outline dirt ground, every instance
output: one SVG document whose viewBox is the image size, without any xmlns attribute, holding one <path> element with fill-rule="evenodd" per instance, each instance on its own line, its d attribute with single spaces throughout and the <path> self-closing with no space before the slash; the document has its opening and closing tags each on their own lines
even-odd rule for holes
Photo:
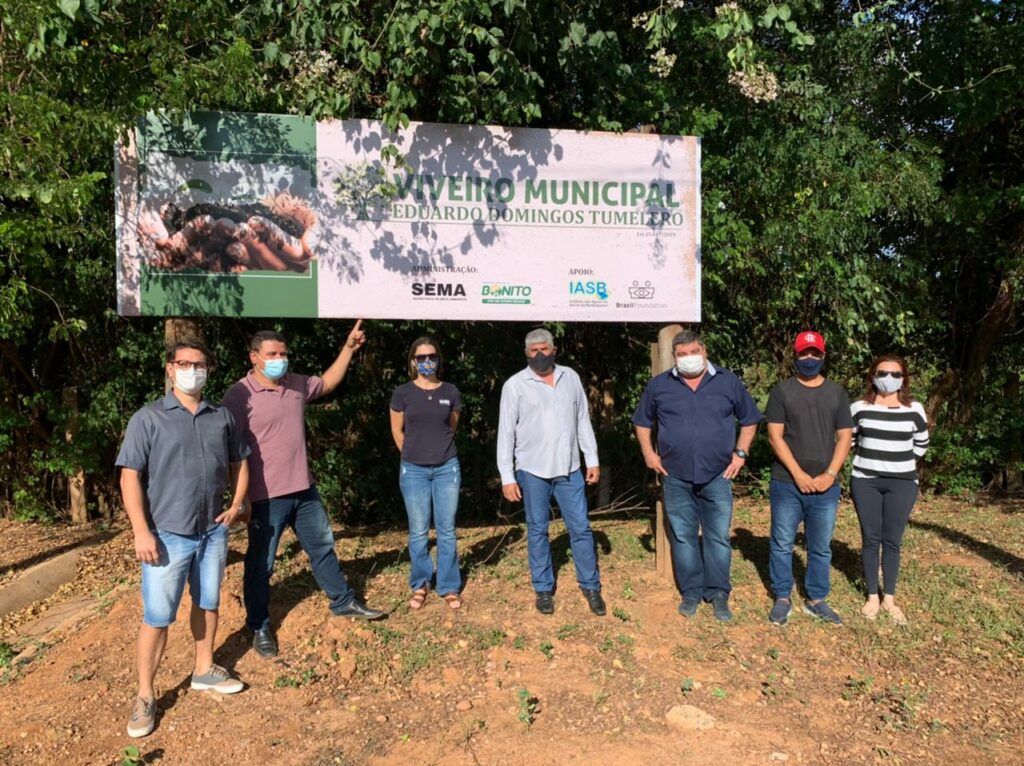
<svg viewBox="0 0 1024 766">
<path fill-rule="evenodd" d="M 218 659 L 249 684 L 245 692 L 228 698 L 187 688 L 191 663 L 187 595 L 158 677 L 160 717 L 151 737 L 133 742 L 123 733 L 134 688 L 134 640 L 141 613 L 130 535 L 126 531 L 81 556 L 79 577 L 41 605 L 0 621 L 0 763 L 121 764 L 123 748 L 135 744 L 146 763 L 413 764 L 489 765 L 586 763 L 703 764 L 817 763 L 838 764 L 1021 764 L 1024 758 L 1024 504 L 923 501 L 907 530 L 899 598 L 912 622 L 908 629 L 860 618 L 859 535 L 851 506 L 842 504 L 834 548 L 831 602 L 847 621 L 837 629 L 796 613 L 784 629 L 767 623 L 767 502 L 746 498 L 737 502 L 734 524 L 734 623 L 718 624 L 705 606 L 692 621 L 678 616 L 676 591 L 655 573 L 649 520 L 610 515 L 593 519 L 609 615 L 592 617 L 575 585 L 564 526 L 551 525 L 560 583 L 553 617 L 534 611 L 521 525 L 461 529 L 460 549 L 467 576 L 464 610 L 453 614 L 433 594 L 419 614 L 405 607 L 408 568 L 402 530 L 338 533 L 338 552 L 348 573 L 370 604 L 391 611 L 387 620 L 370 626 L 331 617 L 294 539 L 286 537 L 274 581 L 272 614 L 283 652 L 274 662 L 260 659 L 248 647 L 240 596 L 245 533 L 233 535 L 221 614 Z M 0 530 L 0 561 L 8 578 L 49 545 L 58 550 L 69 541 L 45 528 L 9 525 Z"/>
</svg>

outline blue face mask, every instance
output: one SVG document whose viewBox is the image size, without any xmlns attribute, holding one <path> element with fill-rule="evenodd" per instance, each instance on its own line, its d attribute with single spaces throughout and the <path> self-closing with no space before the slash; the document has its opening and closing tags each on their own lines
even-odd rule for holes
<svg viewBox="0 0 1024 766">
<path fill-rule="evenodd" d="M 816 377 L 820 373 L 824 363 L 824 358 L 807 357 L 802 359 L 798 358 L 795 362 L 795 366 L 801 375 L 810 378 Z"/>
<path fill-rule="evenodd" d="M 429 359 L 425 361 L 416 363 L 416 367 L 418 374 L 424 377 L 429 377 L 433 375 L 437 372 L 439 365 L 437 361 Z"/>
<path fill-rule="evenodd" d="M 288 365 L 288 359 L 274 359 L 264 360 L 264 365 L 263 372 L 266 377 L 272 380 L 276 380 L 282 377 L 287 373 Z"/>
</svg>

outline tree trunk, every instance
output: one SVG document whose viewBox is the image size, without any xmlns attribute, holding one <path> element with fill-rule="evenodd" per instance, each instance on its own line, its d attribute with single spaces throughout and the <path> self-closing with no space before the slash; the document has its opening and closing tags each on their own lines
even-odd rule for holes
<svg viewBox="0 0 1024 766">
<path fill-rule="evenodd" d="M 83 524 L 88 522 L 88 512 L 84 470 L 78 465 L 68 479 L 68 489 L 71 520 L 73 524 Z M 63 389 L 63 403 L 69 414 L 65 435 L 66 442 L 73 443 L 78 424 L 78 403 L 77 390 L 71 386 Z"/>
<path fill-rule="evenodd" d="M 662 494 L 660 492 L 656 504 L 655 527 L 656 572 L 669 583 L 675 585 L 674 575 Z M 673 351 L 672 338 L 683 329 L 680 325 L 671 325 L 662 328 L 658 333 L 658 342 L 651 344 L 651 377 L 662 373 L 673 365 Z M 660 489 L 660 480 L 656 477 Z"/>
<path fill-rule="evenodd" d="M 614 417 L 615 401 L 615 385 L 614 380 L 607 379 L 602 382 L 601 393 L 600 427 L 603 438 L 606 444 L 610 439 L 615 427 Z M 612 470 L 611 462 L 606 460 L 601 467 L 601 472 L 597 495 L 597 507 L 606 507 L 611 504 Z"/>
</svg>

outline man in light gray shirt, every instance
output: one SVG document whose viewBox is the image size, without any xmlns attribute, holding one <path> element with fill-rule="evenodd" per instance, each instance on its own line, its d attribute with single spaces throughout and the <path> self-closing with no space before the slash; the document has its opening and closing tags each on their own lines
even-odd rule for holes
<svg viewBox="0 0 1024 766">
<path fill-rule="evenodd" d="M 596 440 L 589 416 L 587 399 L 578 375 L 571 369 L 554 363 L 556 351 L 552 335 L 545 329 L 535 329 L 526 336 L 525 345 L 528 366 L 508 379 L 502 389 L 498 435 L 497 458 L 505 498 L 511 502 L 524 501 L 528 532 L 528 555 L 537 608 L 543 614 L 554 613 L 553 594 L 555 587 L 548 532 L 552 495 L 557 502 L 568 531 L 578 582 L 592 612 L 597 615 L 606 614 L 592 532 L 589 524 L 585 484 L 597 484 L 600 474 Z M 580 466 L 581 449 L 586 463 L 585 479 Z"/>
</svg>

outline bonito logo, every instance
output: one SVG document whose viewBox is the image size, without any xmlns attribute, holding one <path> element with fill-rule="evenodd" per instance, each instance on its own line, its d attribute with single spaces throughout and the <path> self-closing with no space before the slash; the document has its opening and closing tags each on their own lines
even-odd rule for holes
<svg viewBox="0 0 1024 766">
<path fill-rule="evenodd" d="M 532 287 L 528 285 L 517 285 L 505 283 L 493 283 L 482 286 L 481 299 L 483 304 L 531 304 Z"/>
</svg>

